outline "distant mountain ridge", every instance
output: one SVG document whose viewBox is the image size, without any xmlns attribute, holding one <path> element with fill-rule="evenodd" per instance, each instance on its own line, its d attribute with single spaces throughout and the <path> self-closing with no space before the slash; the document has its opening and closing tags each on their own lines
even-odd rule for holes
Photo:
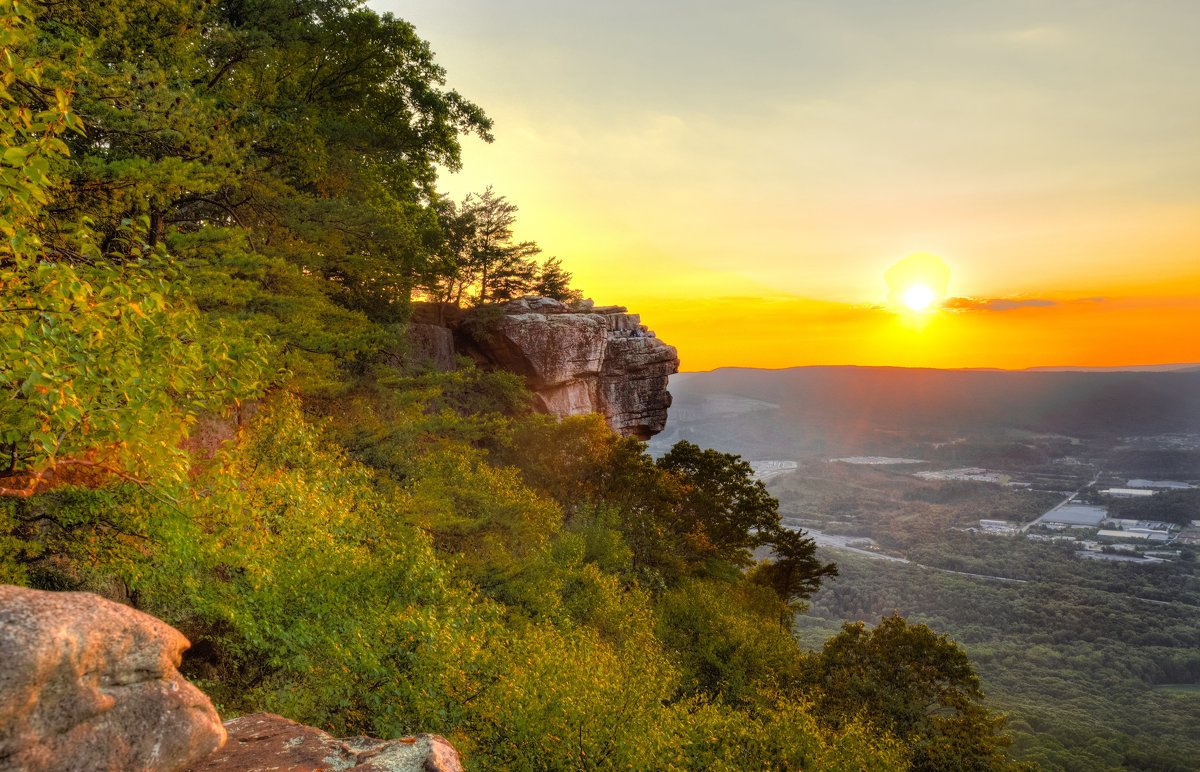
<svg viewBox="0 0 1200 772">
<path fill-rule="evenodd" d="M 1117 366 L 1092 366 L 1056 365 L 1038 366 L 1016 369 L 978 367 L 970 368 L 918 368 L 882 366 L 836 365 L 802 366 L 779 368 L 757 368 L 734 366 L 719 367 L 703 371 L 681 371 L 680 375 L 692 375 L 731 370 L 749 370 L 767 372 L 828 368 L 882 369 L 893 370 L 933 370 L 949 372 L 1185 372 L 1200 371 L 1200 363 L 1166 363 Z"/>
<path fill-rule="evenodd" d="M 1104 367 L 1074 366 L 1047 366 L 1026 368 L 1023 372 L 1189 372 L 1200 371 L 1200 363 L 1179 363 L 1173 364 L 1139 365 Z"/>
<path fill-rule="evenodd" d="M 1012 430 L 1090 437 L 1200 433 L 1200 368 L 1181 365 L 1184 369 L 1167 371 L 989 370 L 948 370 L 839 366 L 761 370 L 749 368 L 725 368 L 703 373 L 680 373 L 669 380 L 674 399 L 666 430 L 653 443 L 652 450 L 685 438 L 760 457 L 769 451 L 783 454 L 828 450 L 858 450 L 889 433 L 916 436 L 995 435 Z"/>
</svg>

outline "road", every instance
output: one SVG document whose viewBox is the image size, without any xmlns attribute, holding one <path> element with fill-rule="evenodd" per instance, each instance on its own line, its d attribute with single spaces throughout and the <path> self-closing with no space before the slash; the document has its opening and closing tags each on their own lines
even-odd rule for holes
<svg viewBox="0 0 1200 772">
<path fill-rule="evenodd" d="M 854 553 L 874 559 L 906 564 L 933 571 L 986 580 L 1003 582 L 1013 584 L 1030 584 L 1029 580 L 957 571 L 913 562 L 904 558 L 848 546 L 848 542 L 858 540 L 863 537 L 857 537 L 829 534 L 784 523 L 785 528 L 795 531 L 804 530 L 820 546 L 833 550 Z M 1200 607 L 1176 601 L 1163 601 L 1129 595 L 1120 591 L 1089 588 L 1093 591 L 1102 592 L 1146 603 L 1167 606 L 1179 606 L 1200 611 Z"/>
<path fill-rule="evenodd" d="M 875 559 L 904 563 L 911 563 L 908 559 L 850 546 L 849 541 L 861 541 L 863 537 L 857 537 L 828 534 L 819 531 L 784 525 L 790 530 L 806 530 L 807 534 L 820 546 L 858 554 Z"/>
<path fill-rule="evenodd" d="M 1102 473 L 1102 469 L 1098 469 L 1092 480 L 1070 494 L 1061 502 L 1034 520 L 1021 527 L 1020 531 L 1024 533 L 1030 528 L 1043 520 L 1048 515 L 1062 508 L 1068 504 L 1078 496 L 1082 491 L 1095 484 Z"/>
<path fill-rule="evenodd" d="M 849 542 L 862 540 L 861 537 L 828 534 L 818 531 L 784 523 L 785 528 L 795 531 L 805 531 L 819 546 L 839 551 L 854 553 L 874 559 L 912 565 L 925 569 L 974 578 L 1022 584 L 1028 581 L 1013 578 L 956 571 L 913 562 L 905 558 L 850 546 Z"/>
</svg>

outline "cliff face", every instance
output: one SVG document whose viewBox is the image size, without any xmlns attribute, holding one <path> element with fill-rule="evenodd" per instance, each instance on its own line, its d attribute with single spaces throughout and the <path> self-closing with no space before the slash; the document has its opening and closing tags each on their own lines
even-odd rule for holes
<svg viewBox="0 0 1200 772">
<path fill-rule="evenodd" d="M 666 388 L 668 377 L 678 371 L 679 361 L 675 348 L 660 341 L 640 323 L 640 317 L 619 306 L 594 307 L 589 300 L 569 306 L 549 298 L 522 298 L 508 303 L 447 315 L 441 309 L 437 315 L 454 333 L 455 350 L 472 358 L 483 367 L 504 369 L 523 376 L 534 393 L 540 410 L 559 417 L 595 412 L 603 414 L 612 428 L 624 435 L 646 439 L 663 430 L 672 398 Z M 415 314 L 414 321 L 429 322 L 435 315 L 428 308 Z"/>
</svg>

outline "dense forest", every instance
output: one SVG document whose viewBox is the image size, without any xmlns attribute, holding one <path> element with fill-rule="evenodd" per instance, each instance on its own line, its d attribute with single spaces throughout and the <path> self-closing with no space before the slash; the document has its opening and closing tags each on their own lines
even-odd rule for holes
<svg viewBox="0 0 1200 772">
<path fill-rule="evenodd" d="M 967 648 L 994 704 L 1009 713 L 1014 753 L 1047 769 L 1084 771 L 1097 769 L 1194 770 L 1199 748 L 1194 730 L 1200 662 L 1196 629 L 1196 571 L 1191 565 L 1182 572 L 1163 566 L 1102 566 L 1049 546 L 1015 544 L 1010 540 L 982 536 L 969 545 L 960 540 L 921 552 L 921 560 L 969 571 L 989 570 L 1003 565 L 1005 573 L 1028 578 L 1024 584 L 989 581 L 926 568 L 851 556 L 839 560 L 841 578 L 815 595 L 809 613 L 798 619 L 801 639 L 816 647 L 847 618 L 870 618 L 895 611 L 950 633 Z M 956 551 L 966 546 L 971 553 L 964 561 Z"/>
<path fill-rule="evenodd" d="M 429 47 L 408 23 L 349 0 L 0 0 L 0 388 L 0 443 L 0 581 L 36 588 L 95 591 L 162 617 L 193 640 L 183 668 L 227 716 L 265 709 L 342 734 L 435 731 L 451 738 L 472 768 L 825 768 L 1010 769 L 1004 719 L 986 706 L 974 668 L 957 643 L 897 616 L 842 627 L 814 654 L 799 646 L 791 623 L 837 568 L 817 560 L 812 540 L 782 527 L 777 504 L 741 459 L 682 442 L 654 461 L 639 441 L 615 435 L 597 415 L 558 421 L 531 412 L 529 394 L 515 377 L 462 365 L 451 373 L 424 369 L 408 350 L 406 324 L 414 298 L 475 305 L 531 293 L 576 298 L 563 263 L 514 236 L 515 206 L 490 189 L 456 203 L 437 192 L 437 171 L 457 168 L 463 135 L 490 136 L 485 112 L 450 88 Z M 755 564 L 750 550 L 768 545 L 775 559 Z"/>
<path fill-rule="evenodd" d="M 1014 755 L 1050 770 L 1084 771 L 1099 769 L 1194 770 L 1200 747 L 1194 728 L 1200 675 L 1200 576 L 1193 546 L 1174 545 L 1160 562 L 1115 562 L 1081 559 L 1073 542 L 1028 540 L 1017 535 L 988 534 L 977 529 L 981 517 L 1027 523 L 1063 499 L 1061 494 L 963 480 L 925 480 L 898 469 L 811 460 L 768 484 L 786 519 L 800 521 L 817 532 L 852 535 L 860 545 L 877 544 L 880 552 L 838 553 L 839 577 L 810 596 L 808 613 L 795 618 L 799 638 L 816 649 L 848 619 L 871 619 L 897 612 L 952 635 L 969 652 L 993 705 L 1009 714 Z M 1112 500 L 1123 516 L 1136 514 L 1163 519 L 1193 499 L 1194 490 L 1178 490 L 1140 499 Z M 882 559 L 883 555 L 906 557 L 908 563 Z M 1101 445 L 1083 451 L 1105 453 Z"/>
</svg>

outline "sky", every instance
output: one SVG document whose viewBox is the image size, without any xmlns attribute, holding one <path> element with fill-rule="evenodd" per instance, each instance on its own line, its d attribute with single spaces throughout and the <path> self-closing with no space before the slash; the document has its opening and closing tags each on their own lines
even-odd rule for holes
<svg viewBox="0 0 1200 772">
<path fill-rule="evenodd" d="M 1200 44 L 1200 3 L 1195 0 L 903 0 L 767 1 L 369 0 L 370 7 L 409 20 L 431 45 L 451 87 L 481 106 L 495 120 L 494 143 L 465 140 L 462 171 L 442 175 L 442 188 L 456 199 L 490 185 L 520 207 L 517 234 L 562 259 L 578 287 L 599 304 L 623 304 L 679 351 L 683 370 L 842 364 L 950 367 L 1110 366 L 1200 361 Z M 914 284 L 928 289 L 930 307 L 914 312 L 903 300 Z"/>
</svg>

